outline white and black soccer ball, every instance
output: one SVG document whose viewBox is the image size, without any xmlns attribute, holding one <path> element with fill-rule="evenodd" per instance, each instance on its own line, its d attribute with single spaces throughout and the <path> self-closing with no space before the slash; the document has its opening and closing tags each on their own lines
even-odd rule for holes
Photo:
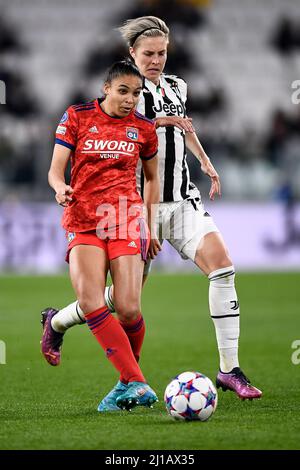
<svg viewBox="0 0 300 470">
<path fill-rule="evenodd" d="M 199 372 L 184 372 L 175 377 L 166 388 L 164 396 L 164 399 L 168 413 L 175 419 L 190 421 L 194 420 L 205 421 L 209 419 L 217 408 L 217 391 L 211 380 L 203 374 Z"/>
</svg>

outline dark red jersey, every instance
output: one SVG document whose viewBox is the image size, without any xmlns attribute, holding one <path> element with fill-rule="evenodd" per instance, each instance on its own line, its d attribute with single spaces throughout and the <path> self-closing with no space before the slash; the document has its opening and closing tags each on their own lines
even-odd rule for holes
<svg viewBox="0 0 300 470">
<path fill-rule="evenodd" d="M 157 137 L 154 123 L 134 110 L 126 118 L 115 118 L 108 115 L 102 110 L 100 104 L 101 100 L 95 100 L 88 103 L 70 106 L 64 114 L 56 131 L 56 143 L 67 147 L 72 150 L 71 162 L 72 164 L 70 184 L 74 191 L 72 197 L 73 201 L 65 208 L 62 225 L 68 232 L 81 232 L 95 229 L 100 221 L 104 216 L 106 206 L 112 209 L 110 214 L 115 214 L 115 225 L 120 225 L 120 197 L 124 208 L 126 202 L 130 221 L 130 207 L 142 207 L 142 200 L 136 189 L 136 168 L 139 158 L 147 160 L 153 158 L 157 152 Z M 113 226 L 113 222 L 107 225 Z"/>
</svg>

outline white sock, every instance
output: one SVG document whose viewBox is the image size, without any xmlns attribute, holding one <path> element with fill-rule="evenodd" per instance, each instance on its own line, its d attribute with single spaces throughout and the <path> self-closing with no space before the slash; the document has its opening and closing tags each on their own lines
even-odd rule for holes
<svg viewBox="0 0 300 470">
<path fill-rule="evenodd" d="M 65 331 L 75 325 L 85 323 L 84 314 L 82 310 L 79 305 L 78 301 L 73 302 L 73 303 L 62 309 L 52 318 L 51 323 L 52 328 L 57 332 L 61 333 L 65 333 Z M 111 313 L 115 312 L 114 308 L 113 296 L 113 286 L 106 286 L 105 289 L 105 301 Z"/>
<path fill-rule="evenodd" d="M 105 289 L 104 298 L 105 296 L 105 302 L 111 313 L 114 313 L 115 311 L 113 295 L 113 285 L 109 286 L 106 286 Z"/>
<path fill-rule="evenodd" d="M 75 325 L 85 323 L 84 314 L 79 305 L 77 300 L 66 307 L 60 310 L 57 314 L 52 317 L 51 324 L 52 328 L 57 332 L 61 333 L 65 333 L 66 330 Z"/>
<path fill-rule="evenodd" d="M 239 324 L 239 304 L 234 283 L 235 272 L 233 266 L 228 267 L 216 270 L 210 273 L 208 277 L 210 281 L 209 292 L 209 297 L 210 313 L 215 326 L 217 342 L 220 356 L 220 370 L 223 372 L 229 372 L 235 367 L 239 367 L 238 354 Z"/>
</svg>

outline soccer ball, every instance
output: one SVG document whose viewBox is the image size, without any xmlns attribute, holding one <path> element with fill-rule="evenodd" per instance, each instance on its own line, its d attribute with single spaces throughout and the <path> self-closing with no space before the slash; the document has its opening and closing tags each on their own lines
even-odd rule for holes
<svg viewBox="0 0 300 470">
<path fill-rule="evenodd" d="M 217 392 L 211 380 L 203 374 L 198 372 L 184 372 L 175 377 L 166 388 L 164 396 L 164 399 L 168 413 L 175 419 L 189 421 L 196 420 L 205 421 L 209 419 L 214 412 L 217 406 Z"/>
</svg>

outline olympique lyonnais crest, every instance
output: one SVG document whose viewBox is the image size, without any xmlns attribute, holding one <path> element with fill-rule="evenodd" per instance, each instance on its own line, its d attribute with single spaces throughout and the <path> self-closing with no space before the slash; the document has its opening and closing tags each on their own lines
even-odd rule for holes
<svg viewBox="0 0 300 470">
<path fill-rule="evenodd" d="M 133 140 L 137 140 L 138 138 L 138 129 L 134 128 L 126 128 L 126 135 L 129 139 Z"/>
</svg>

